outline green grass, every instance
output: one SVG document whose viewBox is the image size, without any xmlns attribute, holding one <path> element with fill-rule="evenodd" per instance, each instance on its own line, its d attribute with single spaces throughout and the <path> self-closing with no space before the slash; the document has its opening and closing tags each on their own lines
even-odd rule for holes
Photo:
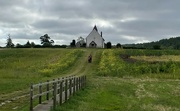
<svg viewBox="0 0 180 111">
<path fill-rule="evenodd" d="M 140 77 L 143 76 L 156 77 L 174 79 L 179 79 L 180 77 L 179 70 L 180 72 L 179 65 L 180 67 L 180 62 L 178 61 L 172 61 L 175 59 L 173 59 L 170 61 L 162 61 L 163 59 L 160 61 L 159 62 L 151 60 L 151 62 L 146 61 L 142 59 L 143 60 L 137 60 L 130 58 L 123 58 L 122 55 L 123 55 L 125 51 L 127 56 L 128 55 L 129 55 L 126 51 L 127 50 L 104 50 L 101 57 L 100 62 L 98 66 L 98 75 L 103 76 L 123 77 L 126 76 Z M 142 55 L 140 54 L 142 53 L 146 53 L 146 51 L 144 50 L 134 50 L 135 54 L 136 53 L 140 51 L 142 52 L 138 54 Z M 149 53 L 156 55 L 157 52 L 156 52 L 149 50 L 148 54 Z M 162 53 L 166 51 L 161 50 L 163 51 L 159 51 L 158 53 Z M 156 76 L 156 75 L 160 75 L 161 76 Z M 169 55 L 165 55 L 163 56 L 167 56 Z M 177 53 L 176 51 L 175 55 Z"/>
<path fill-rule="evenodd" d="M 180 84 L 179 75 L 178 71 L 174 73 L 169 72 L 165 73 L 143 73 L 138 72 L 134 73 L 135 71 L 133 64 L 127 64 L 122 61 L 119 56 L 120 52 L 126 54 L 132 54 L 133 56 L 156 55 L 180 55 L 179 51 L 163 50 L 154 51 L 148 50 L 115 50 L 115 58 L 106 59 L 109 61 L 114 61 L 117 65 L 120 64 L 124 65 L 120 69 L 122 75 L 118 76 L 115 72 L 117 67 L 113 68 L 113 64 L 107 65 L 109 70 L 113 69 L 113 71 L 109 71 L 105 77 L 103 74 L 99 74 L 99 67 L 102 57 L 104 49 L 80 49 L 83 50 L 82 56 L 81 54 L 76 58 L 75 62 L 62 70 L 56 67 L 62 67 L 57 63 L 61 63 L 61 59 L 65 59 L 64 55 L 69 55 L 67 54 L 75 49 L 46 49 L 10 49 L 0 50 L 0 101 L 3 101 L 9 98 L 24 94 L 29 93 L 29 86 L 31 82 L 37 83 L 41 81 L 46 81 L 46 80 L 63 76 L 70 74 L 86 74 L 88 79 L 86 88 L 78 92 L 72 97 L 64 104 L 62 106 L 58 106 L 55 111 L 176 111 L 180 110 L 180 92 Z M 29 111 L 29 98 L 22 98 L 4 106 L 0 107 L 0 111 Z M 91 53 L 93 56 L 93 61 L 91 64 L 87 63 L 87 56 Z M 136 66 L 143 66 L 141 71 L 146 68 L 146 64 L 141 63 L 137 63 Z M 47 73 L 41 72 L 43 69 L 52 70 Z M 62 62 L 66 64 L 66 60 Z"/>
<path fill-rule="evenodd" d="M 24 49 L 18 50 L 10 49 L 8 50 L 1 50 L 0 56 L 1 60 L 0 69 L 0 76 L 1 80 L 0 85 L 0 90 L 1 90 L 0 94 L 4 94 L 13 92 L 14 91 L 20 90 L 28 85 L 29 85 L 30 82 L 37 81 L 40 76 L 40 75 L 36 73 L 36 66 L 37 68 L 40 66 L 44 65 L 45 61 L 46 60 L 47 60 L 49 56 L 42 56 L 45 55 L 49 52 L 48 51 L 38 50 L 37 51 L 37 52 L 33 50 L 28 50 L 28 51 Z M 28 68 L 33 67 L 34 64 L 34 70 Z M 50 55 L 54 55 L 54 52 L 53 54 Z"/>
<path fill-rule="evenodd" d="M 55 78 L 63 76 L 67 71 L 69 72 L 79 58 L 77 58 L 82 56 L 84 52 L 82 50 L 70 49 L 50 49 L 46 48 L 48 49 L 8 49 L 0 50 L 0 62 L 1 60 L 0 69 L 0 103 L 15 97 L 26 94 L 29 94 L 29 88 L 31 83 L 38 83 L 44 81 L 51 80 Z M 7 109 L 4 111 L 7 111 L 8 104 L 7 106 L 3 106 L 3 109 Z M 49 71 L 51 72 L 40 72 L 43 70 Z M 53 65 L 53 66 L 57 65 L 55 68 L 51 66 Z M 62 67 L 63 65 L 63 69 L 62 71 Z"/>
<path fill-rule="evenodd" d="M 86 88 L 78 93 L 63 105 L 58 107 L 55 111 L 179 111 L 180 109 L 180 102 L 179 104 L 180 98 L 179 99 L 180 93 L 180 80 L 178 79 L 169 79 L 172 77 L 171 73 L 161 74 L 163 73 L 153 74 L 137 74 L 140 76 L 135 76 L 131 74 L 124 75 L 120 78 L 118 77 L 114 77 L 111 75 L 104 77 L 103 76 L 105 75 L 99 76 L 98 70 L 100 70 L 97 68 L 101 60 L 102 52 L 104 50 L 99 50 L 97 53 L 90 70 L 89 69 L 88 78 L 88 83 Z M 126 74 L 129 70 L 127 69 Z"/>
<path fill-rule="evenodd" d="M 140 61 L 156 62 L 164 62 L 173 61 L 180 62 L 180 55 L 164 55 L 160 56 L 135 56 L 129 57 Z"/>
<path fill-rule="evenodd" d="M 56 77 L 63 73 L 63 71 L 65 71 L 72 67 L 75 62 L 68 64 L 67 63 L 68 60 L 71 60 L 71 57 L 66 55 L 73 50 L 55 49 L 12 49 L 8 50 L 1 50 L 0 56 L 1 60 L 0 69 L 0 79 L 1 77 L 0 88 L 1 92 L 0 93 L 1 94 L 9 93 L 15 90 L 21 90 L 26 87 L 30 85 L 30 83 L 35 83 L 46 80 L 50 78 Z M 50 70 L 51 73 L 41 72 L 41 70 Z M 61 68 L 58 64 L 63 65 L 63 70 L 58 69 Z M 50 65 L 57 65 L 55 69 L 54 67 L 50 67 Z M 76 58 L 74 61 L 78 60 Z M 53 72 L 52 70 L 53 70 L 57 70 Z M 70 58 L 65 58 L 65 57 L 69 57 Z M 66 66 L 63 64 L 67 64 Z M 81 55 L 76 55 L 79 56 Z"/>
<path fill-rule="evenodd" d="M 54 111 L 167 111 L 165 110 L 174 111 L 178 111 L 180 108 L 179 98 L 180 94 L 179 92 L 180 90 L 180 86 L 176 85 L 180 83 L 179 79 L 178 81 L 170 80 L 162 80 L 147 78 L 123 78 L 125 79 L 114 77 L 94 77 L 89 80 L 88 85 L 86 89 L 80 92 L 79 92 L 66 103 L 59 107 Z"/>
</svg>

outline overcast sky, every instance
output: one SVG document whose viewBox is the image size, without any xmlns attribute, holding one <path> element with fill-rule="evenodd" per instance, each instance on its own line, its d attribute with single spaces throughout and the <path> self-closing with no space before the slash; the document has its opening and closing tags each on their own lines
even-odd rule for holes
<svg viewBox="0 0 180 111">
<path fill-rule="evenodd" d="M 102 31 L 105 42 L 109 41 L 113 44 L 122 43 L 120 44 L 137 43 L 156 41 L 165 38 L 180 36 L 180 0 L 0 0 L 0 46 L 5 46 L 8 34 L 10 34 L 14 44 L 20 43 L 21 44 L 25 44 L 28 40 L 31 42 L 35 42 L 35 44 L 40 44 L 40 36 L 47 34 L 55 41 L 55 44 L 65 44 L 69 45 L 74 38 L 76 41 L 79 36 L 86 38 L 91 31 L 95 25 L 97 25 L 98 31 Z"/>
</svg>

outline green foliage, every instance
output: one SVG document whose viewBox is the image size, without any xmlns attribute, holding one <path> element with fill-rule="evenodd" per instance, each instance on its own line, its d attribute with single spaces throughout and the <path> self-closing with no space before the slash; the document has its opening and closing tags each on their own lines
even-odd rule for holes
<svg viewBox="0 0 180 111">
<path fill-rule="evenodd" d="M 161 45 L 155 45 L 154 44 L 153 49 L 161 49 L 160 46 Z"/>
<path fill-rule="evenodd" d="M 137 61 L 132 60 L 129 58 L 121 58 L 120 55 L 123 54 L 132 55 L 130 54 L 137 55 L 155 55 L 159 56 L 165 52 L 163 51 L 150 51 L 150 49 L 148 53 L 145 53 L 148 51 L 142 50 L 120 50 L 122 51 L 114 50 L 104 50 L 102 54 L 101 60 L 99 64 L 99 69 L 98 74 L 104 76 L 116 76 L 120 77 L 127 76 L 138 76 L 152 74 L 167 74 L 171 75 L 171 79 L 172 77 L 173 79 L 175 74 L 177 78 L 180 78 L 180 77 L 178 74 L 179 69 L 178 66 L 180 66 L 180 62 L 169 61 L 163 62 L 155 62 Z M 176 52 L 173 53 L 176 54 Z"/>
<path fill-rule="evenodd" d="M 51 45 L 55 42 L 53 40 L 49 40 L 52 39 L 47 35 L 49 34 L 45 34 L 45 35 L 40 37 L 41 43 L 41 45 L 42 43 L 44 47 L 48 47 L 53 46 Z"/>
<path fill-rule="evenodd" d="M 6 47 L 9 48 L 15 47 L 14 46 L 14 45 L 10 36 L 10 35 L 9 33 L 7 40 Z"/>
<path fill-rule="evenodd" d="M 35 48 L 33 47 L 35 47 L 35 43 L 33 42 L 31 42 L 31 47 Z"/>
<path fill-rule="evenodd" d="M 76 47 L 86 47 L 86 43 L 83 37 L 80 36 L 77 40 Z"/>
<path fill-rule="evenodd" d="M 111 49 L 112 45 L 111 46 L 111 42 L 107 42 L 107 49 Z"/>
<path fill-rule="evenodd" d="M 31 48 L 32 47 L 30 42 L 28 40 L 27 43 L 23 46 L 26 48 Z"/>
<path fill-rule="evenodd" d="M 121 48 L 121 44 L 119 43 L 117 43 L 116 48 Z"/>
<path fill-rule="evenodd" d="M 133 56 L 155 56 L 170 55 L 180 55 L 180 51 L 178 50 L 155 50 L 145 49 L 147 50 L 143 49 L 135 49 L 137 50 L 132 49 L 128 49 L 126 50 L 121 50 L 120 54 L 127 54 Z"/>
<path fill-rule="evenodd" d="M 108 50 L 104 50 L 102 54 L 100 63 L 99 64 L 99 74 L 104 76 L 119 75 L 122 70 L 124 66 L 124 62 L 119 59 L 114 52 L 114 50 L 110 50 L 110 49 Z"/>
<path fill-rule="evenodd" d="M 180 49 L 180 37 L 171 37 L 173 38 L 166 39 L 162 39 L 158 41 L 154 42 L 147 43 L 133 44 L 127 44 L 123 46 L 125 47 L 138 48 L 153 49 L 154 47 L 154 46 L 158 45 L 156 46 L 161 46 L 162 49 Z"/>
<path fill-rule="evenodd" d="M 73 40 L 72 41 L 70 44 L 71 47 L 75 47 L 76 46 L 76 42 L 77 41 Z"/>
<path fill-rule="evenodd" d="M 79 55 L 80 56 L 84 53 L 80 50 L 76 50 L 52 49 L 45 49 L 47 50 L 41 49 L 8 49 L 6 50 L 0 50 L 0 82 L 0 94 L 7 93 L 17 90 L 21 90 L 21 89 L 29 87 L 30 83 L 35 83 L 62 75 L 65 71 L 69 70 L 75 63 L 76 65 L 76 60 L 77 60 Z"/>
<path fill-rule="evenodd" d="M 74 50 L 68 53 L 63 55 L 63 57 L 55 62 L 56 63 L 49 64 L 45 66 L 44 67 L 44 68 L 39 71 L 40 73 L 45 74 L 45 76 L 49 77 L 50 76 L 54 73 L 54 74 L 56 73 L 63 72 L 61 71 L 66 70 L 73 65 L 74 65 L 75 62 L 78 58 L 79 56 L 80 58 L 83 52 L 82 50 Z"/>
</svg>

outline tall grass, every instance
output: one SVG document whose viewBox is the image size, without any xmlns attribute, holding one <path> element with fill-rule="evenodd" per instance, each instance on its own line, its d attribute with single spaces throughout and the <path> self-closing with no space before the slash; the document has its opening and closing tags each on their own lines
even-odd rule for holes
<svg viewBox="0 0 180 111">
<path fill-rule="evenodd" d="M 124 49 L 126 50 L 121 50 L 121 53 L 124 54 L 128 54 L 132 56 L 155 56 L 170 55 L 180 55 L 180 50 L 158 50 L 144 49 Z"/>
<path fill-rule="evenodd" d="M 1 61 L 0 68 L 0 94 L 12 93 L 10 92 L 21 90 L 29 87 L 30 83 L 35 83 L 52 78 L 56 76 L 60 76 L 63 72 L 68 70 L 69 69 L 75 64 L 77 59 L 79 55 L 80 57 L 83 53 L 82 50 L 69 49 L 8 49 L 6 50 L 0 50 L 0 63 Z M 40 72 L 47 69 L 51 71 L 51 73 L 44 73 Z M 55 68 L 50 65 L 55 65 L 53 64 L 58 64 L 56 68 Z M 61 68 L 60 65 L 65 65 Z"/>
<path fill-rule="evenodd" d="M 126 61 L 123 60 L 120 56 L 120 55 L 124 54 L 129 55 L 134 54 L 132 55 L 150 55 L 151 52 L 151 55 L 159 56 L 168 52 L 170 52 L 171 51 L 158 50 L 160 51 L 148 50 L 134 50 L 134 53 L 133 52 L 133 50 L 104 50 L 103 54 L 102 52 L 101 60 L 99 64 L 99 69 L 98 74 L 104 76 L 116 76 L 120 77 L 129 76 L 142 76 L 147 75 L 145 76 L 157 75 L 161 74 L 162 76 L 160 77 L 171 78 L 180 78 L 179 71 L 180 62 L 174 61 L 167 61 L 155 62 L 151 61 L 152 63 L 144 61 L 136 60 L 135 62 L 133 59 L 133 62 L 130 58 L 126 58 Z M 175 54 L 179 53 L 177 50 L 174 54 Z M 170 54 L 172 54 L 174 53 L 172 51 Z"/>
</svg>

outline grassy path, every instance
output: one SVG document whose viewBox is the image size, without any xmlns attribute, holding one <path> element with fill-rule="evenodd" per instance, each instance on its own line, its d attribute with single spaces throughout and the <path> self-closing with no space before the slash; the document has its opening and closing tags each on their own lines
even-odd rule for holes
<svg viewBox="0 0 180 111">
<path fill-rule="evenodd" d="M 95 57 L 96 51 L 88 51 L 86 50 L 85 54 L 83 55 L 85 56 L 83 56 L 78 60 L 76 64 L 79 64 L 75 66 L 77 67 L 73 67 L 72 71 L 74 72 L 71 73 L 67 75 L 83 75 L 87 73 L 91 69 L 90 65 L 92 64 L 90 63 L 89 62 L 88 64 L 87 59 L 90 54 Z M 49 103 L 38 105 L 39 106 L 35 108 L 34 111 L 49 111 L 52 105 L 53 105 L 53 101 L 52 100 L 50 101 L 47 102 Z"/>
<path fill-rule="evenodd" d="M 85 73 L 89 68 L 89 63 L 87 61 L 88 56 L 93 53 L 93 54 L 95 53 L 91 50 L 84 50 L 85 54 L 84 52 L 84 55 L 80 58 L 79 59 L 75 65 L 71 70 L 68 75 L 80 75 Z"/>
<path fill-rule="evenodd" d="M 91 67 L 93 63 L 88 63 L 87 59 L 90 54 L 92 55 L 92 57 L 96 58 L 96 50 L 92 50 L 93 49 L 89 50 L 85 50 L 85 52 L 83 56 L 78 60 L 75 67 L 73 67 L 68 75 L 87 75 L 88 71 L 89 73 L 91 69 L 92 71 L 92 67 Z M 49 111 L 51 106 L 53 105 L 53 101 L 51 101 L 53 100 L 49 101 L 45 104 L 38 105 L 38 107 L 35 107 L 34 111 Z M 95 60 L 96 62 L 96 59 Z"/>
<path fill-rule="evenodd" d="M 65 104 L 62 104 L 64 105 L 58 107 L 55 111 L 180 111 L 180 102 L 179 104 L 180 98 L 179 99 L 180 93 L 180 80 L 157 79 L 155 78 L 141 77 L 137 78 L 131 77 L 117 78 L 119 77 L 107 77 L 97 76 L 96 73 L 102 50 L 97 50 L 97 51 L 93 53 L 93 61 L 91 65 L 90 63 L 86 72 L 88 79 L 87 87 L 82 91 L 79 92 Z"/>
<path fill-rule="evenodd" d="M 6 101 L 1 101 L 0 111 L 11 111 L 13 109 L 15 111 L 19 111 L 20 109 L 24 109 L 24 111 L 28 110 L 28 108 L 29 102 L 29 89 L 25 89 L 24 91 L 15 92 L 7 94 L 1 95 L 1 98 L 5 98 L 4 100 Z M 95 55 L 95 51 L 93 51 L 93 49 L 88 50 L 84 49 L 84 53 L 83 56 L 79 57 L 77 61 L 73 67 L 69 70 L 64 72 L 65 73 L 61 74 L 61 76 L 78 75 L 86 74 L 86 72 L 88 72 L 90 68 L 90 65 L 92 65 L 87 62 L 88 55 L 89 56 L 91 53 L 94 57 Z M 50 78 L 53 78 L 60 77 L 57 75 L 52 77 Z M 25 106 L 21 105 L 23 103 L 28 103 L 28 104 L 24 105 Z M 12 98 L 9 98 L 10 97 Z"/>
</svg>

